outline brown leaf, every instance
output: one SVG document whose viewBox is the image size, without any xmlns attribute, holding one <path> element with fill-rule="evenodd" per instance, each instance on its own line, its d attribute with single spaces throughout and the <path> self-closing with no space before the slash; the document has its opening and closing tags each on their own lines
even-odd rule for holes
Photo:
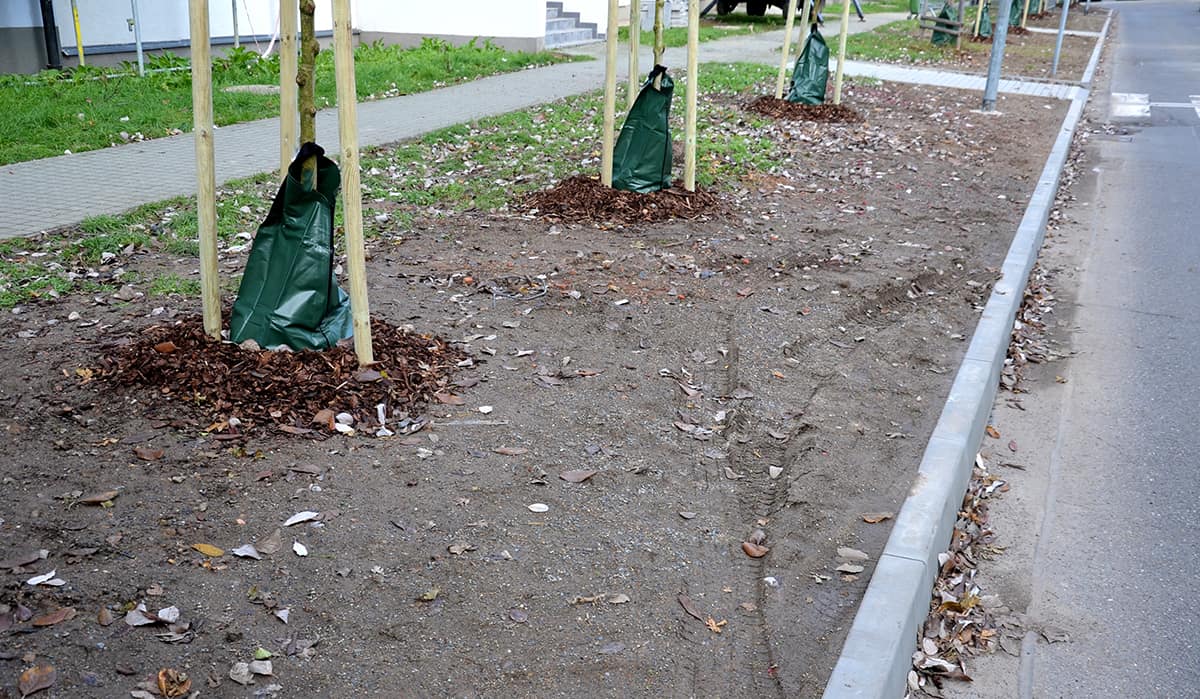
<svg viewBox="0 0 1200 699">
<path fill-rule="evenodd" d="M 32 667 L 21 673 L 18 685 L 23 698 L 53 686 L 57 678 L 57 674 L 54 667 L 46 665 Z"/>
<path fill-rule="evenodd" d="M 685 612 L 699 621 L 703 622 L 707 619 L 698 611 L 693 602 L 687 594 L 678 594 L 678 600 Z"/>
<path fill-rule="evenodd" d="M 279 425 L 278 429 L 283 432 L 294 435 L 303 435 L 312 433 L 313 429 L 297 427 L 290 425 Z"/>
<path fill-rule="evenodd" d="M 174 352 L 177 348 L 173 342 L 169 341 L 164 341 L 154 345 L 154 351 L 164 354 L 168 354 Z"/>
<path fill-rule="evenodd" d="M 594 476 L 597 472 L 596 470 L 569 470 L 560 474 L 560 478 L 565 481 L 572 483 L 580 483 L 589 479 Z"/>
<path fill-rule="evenodd" d="M 713 617 L 709 616 L 705 621 L 705 624 L 708 629 L 715 633 L 721 633 L 721 628 L 727 624 L 727 620 L 716 621 Z"/>
<path fill-rule="evenodd" d="M 510 456 L 527 454 L 528 450 L 527 448 L 502 446 L 497 448 L 493 449 L 494 453 Z"/>
<path fill-rule="evenodd" d="M 312 424 L 317 424 L 330 430 L 334 430 L 335 412 L 329 409 L 322 409 L 315 414 L 311 421 Z"/>
<path fill-rule="evenodd" d="M 115 490 L 108 490 L 83 497 L 78 500 L 79 504 L 98 505 L 110 501 L 117 497 L 119 493 Z"/>
<path fill-rule="evenodd" d="M 171 668 L 164 668 L 159 671 L 157 677 L 157 683 L 160 695 L 169 699 L 186 695 L 189 691 L 191 687 L 191 681 L 187 674 Z"/>
<path fill-rule="evenodd" d="M 281 529 L 276 528 L 270 535 L 263 540 L 256 543 L 255 546 L 259 553 L 270 555 L 277 553 L 282 548 Z"/>
<path fill-rule="evenodd" d="M 764 546 L 747 541 L 742 543 L 742 549 L 746 554 L 748 556 L 754 558 L 760 558 L 766 555 L 770 551 L 769 547 Z"/>
<path fill-rule="evenodd" d="M 76 616 L 76 610 L 72 607 L 64 607 L 33 618 L 31 622 L 33 626 L 40 627 L 52 626 L 61 622 L 69 620 Z"/>
<path fill-rule="evenodd" d="M 455 406 L 464 405 L 467 401 L 460 396 L 453 394 L 442 392 L 436 392 L 433 397 L 436 401 L 442 404 Z"/>
<path fill-rule="evenodd" d="M 102 607 L 97 614 L 97 622 L 102 626 L 106 627 L 114 623 L 115 617 L 111 611 L 106 607 Z"/>
<path fill-rule="evenodd" d="M 864 513 L 860 515 L 864 522 L 872 524 L 879 523 L 890 519 L 894 517 L 894 513 L 890 512 L 880 512 L 876 513 Z"/>
<path fill-rule="evenodd" d="M 134 447 L 133 451 L 136 457 L 145 461 L 155 461 L 161 459 L 165 454 L 163 449 L 152 447 Z"/>
<path fill-rule="evenodd" d="M 381 372 L 373 369 L 364 369 L 355 376 L 357 382 L 364 383 L 369 383 L 377 381 L 382 378 Z"/>
<path fill-rule="evenodd" d="M 1001 435 L 999 431 L 992 425 L 988 425 L 986 428 L 986 432 L 988 436 L 994 439 L 999 439 Z"/>
</svg>

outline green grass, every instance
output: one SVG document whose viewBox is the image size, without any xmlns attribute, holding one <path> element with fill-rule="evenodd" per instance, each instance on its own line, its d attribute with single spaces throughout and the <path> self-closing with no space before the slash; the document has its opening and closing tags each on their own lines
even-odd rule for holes
<svg viewBox="0 0 1200 699">
<path fill-rule="evenodd" d="M 595 92 L 433 132 L 419 139 L 366 151 L 363 158 L 364 234 L 370 239 L 407 234 L 416 218 L 428 219 L 476 210 L 508 210 L 530 192 L 551 186 L 574 174 L 598 174 L 602 98 Z M 182 197 L 139 207 L 120 215 L 91 217 L 73 229 L 40 238 L 0 241 L 0 309 L 70 293 L 110 293 L 125 283 L 138 285 L 150 296 L 198 294 L 197 279 L 159 271 L 144 279 L 134 271 L 116 272 L 134 266 L 137 254 L 155 254 L 189 263 L 198 257 L 197 222 L 194 199 Z M 776 173 L 781 166 L 781 152 L 766 132 L 772 123 L 737 106 L 752 94 L 764 94 L 776 76 L 773 67 L 754 64 L 702 64 L 700 71 L 697 180 L 703 187 L 733 188 L 750 172 Z M 265 175 L 225 184 L 217 191 L 218 235 L 223 251 L 232 245 L 243 245 L 265 216 L 278 185 L 272 176 Z M 682 141 L 682 94 L 685 82 L 679 79 L 671 126 L 675 142 Z M 236 279 L 222 279 L 222 288 L 235 290 Z M 335 225 L 340 227 L 342 206 L 339 201 Z"/>
<path fill-rule="evenodd" d="M 929 31 L 920 31 L 916 19 L 888 23 L 870 32 L 848 35 L 847 40 L 847 58 L 870 61 L 899 62 L 922 62 L 937 61 L 954 52 L 953 46 L 935 46 L 931 44 Z"/>
<path fill-rule="evenodd" d="M 731 26 L 721 22 L 714 22 L 707 20 L 702 20 L 699 30 L 699 39 L 701 43 L 726 37 L 749 34 L 759 31 L 768 31 L 777 27 L 756 23 L 739 23 Z M 665 47 L 681 47 L 687 45 L 687 27 L 670 27 L 663 30 L 663 41 Z M 650 31 L 641 31 L 639 40 L 642 46 L 654 46 L 654 33 Z M 619 41 L 626 43 L 629 39 L 629 30 L 628 26 L 621 26 L 618 35 Z"/>
<path fill-rule="evenodd" d="M 188 60 L 169 54 L 151 57 L 147 67 L 158 71 L 139 78 L 128 64 L 120 71 L 89 67 L 66 72 L 46 71 L 36 76 L 18 75 L 0 76 L 0 165 L 101 148 L 131 140 L 160 137 L 191 130 L 191 82 Z M 378 44 L 360 46 L 355 50 L 357 95 L 361 101 L 423 91 L 492 74 L 573 59 L 549 52 L 529 53 L 509 52 L 489 44 L 454 47 L 440 41 L 426 39 L 420 47 L 406 49 Z M 279 115 L 279 96 L 224 91 L 232 85 L 279 84 L 277 55 L 262 59 L 243 47 L 213 61 L 214 119 L 219 126 Z M 322 51 L 317 60 L 316 95 L 318 106 L 330 106 L 336 101 L 332 51 Z"/>
</svg>

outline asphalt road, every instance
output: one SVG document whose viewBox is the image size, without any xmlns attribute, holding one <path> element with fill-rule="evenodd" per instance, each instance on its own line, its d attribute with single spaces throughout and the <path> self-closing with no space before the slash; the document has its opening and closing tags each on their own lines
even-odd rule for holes
<svg viewBox="0 0 1200 699">
<path fill-rule="evenodd" d="M 1035 370 L 1021 411 L 998 399 L 993 420 L 1004 436 L 986 447 L 999 454 L 1010 437 L 1019 444 L 1017 453 L 1002 455 L 1025 470 L 999 468 L 1014 488 L 994 509 L 994 522 L 1009 553 L 986 565 L 985 584 L 1013 609 L 1025 612 L 1027 631 L 1017 658 L 1001 653 L 971 663 L 975 683 L 951 687 L 949 697 L 1200 697 L 1200 608 L 1193 598 L 1200 571 L 1200 501 L 1197 496 L 1197 434 L 1200 430 L 1200 107 L 1200 50 L 1200 5 L 1196 1 L 1102 3 L 1119 10 L 1108 92 L 1094 95 L 1094 117 L 1125 127 L 1127 133 L 1094 136 L 1089 147 L 1088 176 L 1075 185 L 1074 223 L 1053 238 L 1042 264 L 1064 268 L 1057 279 L 1056 335 L 1075 355 Z M 1111 117 L 1113 110 L 1141 116 Z"/>
</svg>

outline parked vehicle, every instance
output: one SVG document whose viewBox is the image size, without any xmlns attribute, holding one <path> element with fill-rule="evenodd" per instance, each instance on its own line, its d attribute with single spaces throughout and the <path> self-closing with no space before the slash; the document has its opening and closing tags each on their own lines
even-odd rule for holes
<svg viewBox="0 0 1200 699">
<path fill-rule="evenodd" d="M 786 13 L 787 4 L 786 0 L 745 0 L 747 14 L 753 16 L 761 16 L 765 14 L 768 5 L 773 5 Z M 716 5 L 717 15 L 725 15 L 731 13 L 742 3 L 737 0 L 717 0 Z"/>
</svg>

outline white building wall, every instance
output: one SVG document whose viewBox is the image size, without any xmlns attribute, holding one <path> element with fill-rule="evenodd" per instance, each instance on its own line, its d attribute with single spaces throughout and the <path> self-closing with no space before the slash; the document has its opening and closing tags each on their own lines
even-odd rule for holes
<svg viewBox="0 0 1200 699">
<path fill-rule="evenodd" d="M 126 20 L 132 16 L 130 0 L 77 0 L 82 37 L 85 46 L 132 44 L 135 38 Z M 147 42 L 188 40 L 189 36 L 188 0 L 137 0 L 142 27 L 142 41 Z M 237 0 L 239 36 L 263 35 L 270 36 L 276 31 L 280 0 Z M 233 0 L 209 0 L 210 32 L 211 37 L 228 37 L 233 35 Z M 54 0 L 54 10 L 63 46 L 73 47 L 75 42 L 70 0 Z M 317 31 L 332 30 L 331 3 L 327 0 L 318 0 L 315 21 Z M 353 5 L 364 4 L 362 0 Z"/>
<path fill-rule="evenodd" d="M 356 27 L 364 32 L 411 35 L 436 36 L 532 38 L 545 36 L 545 0 L 442 0 L 438 2 L 426 0 L 359 0 Z"/>
<path fill-rule="evenodd" d="M 31 27 L 41 27 L 41 20 L 37 0 L 0 0 L 0 28 Z"/>
</svg>

